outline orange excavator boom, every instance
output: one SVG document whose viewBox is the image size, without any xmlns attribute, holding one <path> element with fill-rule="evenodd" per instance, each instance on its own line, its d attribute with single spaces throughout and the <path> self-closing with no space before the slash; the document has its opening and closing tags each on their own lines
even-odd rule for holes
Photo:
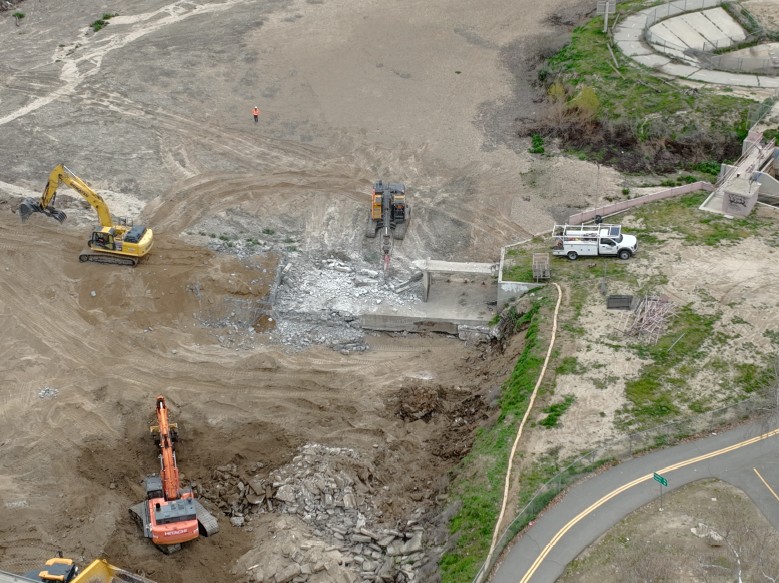
<svg viewBox="0 0 779 583">
<path fill-rule="evenodd" d="M 162 481 L 164 498 L 169 501 L 181 498 L 179 475 L 173 443 L 177 426 L 169 423 L 168 412 L 164 396 L 158 396 L 156 400 L 156 414 L 159 426 L 150 428 L 156 432 L 159 439 L 161 470 L 160 474 Z"/>
</svg>

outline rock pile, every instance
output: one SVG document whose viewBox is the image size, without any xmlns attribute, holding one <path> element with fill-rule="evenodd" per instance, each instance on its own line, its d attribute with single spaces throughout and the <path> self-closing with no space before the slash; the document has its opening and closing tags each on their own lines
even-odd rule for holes
<svg viewBox="0 0 779 583">
<path fill-rule="evenodd" d="M 325 344 L 347 352 L 364 349 L 363 332 L 358 323 L 358 316 L 370 307 L 379 304 L 398 306 L 421 302 L 420 285 L 401 285 L 412 282 L 394 278 L 384 281 L 382 274 L 373 269 L 356 267 L 344 261 L 336 259 L 315 260 L 300 256 L 284 268 L 274 307 L 277 319 L 275 332 L 271 336 L 271 340 L 287 346 L 301 348 L 314 344 Z"/>
<path fill-rule="evenodd" d="M 389 528 L 380 524 L 382 514 L 373 504 L 372 468 L 352 449 L 309 444 L 302 447 L 290 464 L 271 472 L 266 477 L 245 475 L 233 464 L 219 466 L 214 473 L 214 482 L 201 493 L 228 515 L 233 526 L 252 528 L 252 523 L 266 513 L 275 512 L 293 515 L 305 524 L 313 541 L 308 543 L 309 548 L 319 547 L 318 553 L 292 553 L 285 564 L 276 564 L 272 573 L 260 565 L 252 569 L 252 580 L 273 583 L 287 581 L 312 583 L 321 579 L 313 576 L 327 570 L 331 575 L 336 565 L 341 580 L 347 583 L 365 582 L 396 583 L 417 581 L 416 571 L 424 563 L 423 528 L 414 517 L 398 528 Z"/>
<path fill-rule="evenodd" d="M 55 388 L 44 386 L 39 390 L 38 394 L 39 398 L 44 399 L 53 398 L 57 396 L 59 391 Z"/>
</svg>

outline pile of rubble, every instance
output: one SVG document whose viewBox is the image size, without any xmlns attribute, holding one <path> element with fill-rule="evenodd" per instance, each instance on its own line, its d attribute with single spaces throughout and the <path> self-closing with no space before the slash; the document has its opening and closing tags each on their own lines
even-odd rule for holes
<svg viewBox="0 0 779 583">
<path fill-rule="evenodd" d="M 372 467 L 352 449 L 309 444 L 302 447 L 291 463 L 263 477 L 259 474 L 251 476 L 244 474 L 232 463 L 215 469 L 213 483 L 201 491 L 201 495 L 215 504 L 229 517 L 232 525 L 249 529 L 267 513 L 273 512 L 291 515 L 302 523 L 303 528 L 297 529 L 298 539 L 309 539 L 306 545 L 298 544 L 298 552 L 290 552 L 284 561 L 277 560 L 271 570 L 267 561 L 245 567 L 250 581 L 270 583 L 328 581 L 394 583 L 417 581 L 416 572 L 425 560 L 423 545 L 423 528 L 417 523 L 418 516 L 407 521 L 399 528 L 389 528 L 380 524 L 382 514 L 373 504 Z M 262 465 L 254 465 L 254 471 L 260 470 Z"/>
<path fill-rule="evenodd" d="M 344 261 L 333 259 L 314 260 L 302 256 L 285 265 L 275 299 L 276 328 L 270 340 L 287 346 L 303 348 L 313 344 L 322 344 L 336 347 L 342 351 L 364 350 L 363 333 L 357 317 L 371 306 L 383 304 L 395 307 L 421 302 L 421 285 L 412 285 L 415 281 L 392 276 L 386 280 L 380 272 L 366 268 L 357 268 Z"/>
</svg>

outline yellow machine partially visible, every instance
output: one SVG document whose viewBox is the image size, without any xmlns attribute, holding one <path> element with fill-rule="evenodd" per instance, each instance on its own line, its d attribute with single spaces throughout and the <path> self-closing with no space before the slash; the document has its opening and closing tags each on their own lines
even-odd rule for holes
<svg viewBox="0 0 779 583">
<path fill-rule="evenodd" d="M 94 561 L 84 569 L 81 572 L 71 559 L 58 557 L 50 559 L 39 569 L 20 575 L 11 574 L 0 570 L 0 583 L 33 583 L 49 582 L 72 583 L 155 583 L 143 577 L 113 566 L 102 560 Z"/>
<path fill-rule="evenodd" d="M 143 226 L 133 226 L 131 221 L 123 219 L 114 224 L 108 206 L 102 197 L 68 169 L 64 164 L 59 164 L 51 172 L 41 200 L 26 199 L 21 203 L 19 210 L 22 220 L 26 220 L 33 212 L 39 212 L 56 219 L 61 223 L 66 219 L 66 214 L 53 206 L 59 184 L 64 183 L 83 196 L 96 211 L 100 223 L 87 243 L 89 248 L 83 251 L 79 256 L 81 262 L 89 261 L 133 266 L 137 265 L 141 258 L 148 254 L 153 245 L 153 231 Z"/>
</svg>

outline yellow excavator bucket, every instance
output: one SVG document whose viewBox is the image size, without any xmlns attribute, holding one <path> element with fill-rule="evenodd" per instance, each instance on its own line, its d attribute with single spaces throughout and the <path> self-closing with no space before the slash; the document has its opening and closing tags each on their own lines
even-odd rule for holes
<svg viewBox="0 0 779 583">
<path fill-rule="evenodd" d="M 154 583 L 153 581 L 118 568 L 109 564 L 104 560 L 96 560 L 82 570 L 72 583 Z"/>
</svg>

